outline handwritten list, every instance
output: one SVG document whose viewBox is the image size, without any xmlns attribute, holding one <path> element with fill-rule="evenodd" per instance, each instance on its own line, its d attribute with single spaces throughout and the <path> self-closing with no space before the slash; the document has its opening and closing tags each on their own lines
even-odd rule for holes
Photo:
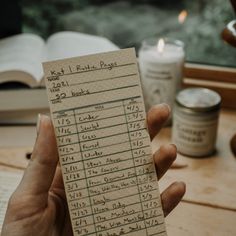
<svg viewBox="0 0 236 236">
<path fill-rule="evenodd" d="M 164 219 L 156 175 L 151 152 L 150 140 L 145 123 L 145 114 L 143 98 L 135 53 L 134 49 L 126 49 L 117 51 L 44 63 L 45 79 L 52 117 L 54 125 L 63 177 L 74 236 L 90 235 L 95 236 L 117 236 L 121 235 L 134 236 L 143 236 L 166 235 Z"/>
</svg>

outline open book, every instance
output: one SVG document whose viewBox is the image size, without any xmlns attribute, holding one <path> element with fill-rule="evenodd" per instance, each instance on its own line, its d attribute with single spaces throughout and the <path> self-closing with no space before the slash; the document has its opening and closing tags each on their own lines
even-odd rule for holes
<svg viewBox="0 0 236 236">
<path fill-rule="evenodd" d="M 18 82 L 23 83 L 31 87 L 40 87 L 44 85 L 43 78 L 42 62 L 51 60 L 62 59 L 69 57 L 79 56 L 109 51 L 117 50 L 119 48 L 107 39 L 102 37 L 95 36 L 74 32 L 60 32 L 52 35 L 48 38 L 46 42 L 39 36 L 32 34 L 21 34 L 0 40 L 0 83 L 11 82 Z"/>
</svg>

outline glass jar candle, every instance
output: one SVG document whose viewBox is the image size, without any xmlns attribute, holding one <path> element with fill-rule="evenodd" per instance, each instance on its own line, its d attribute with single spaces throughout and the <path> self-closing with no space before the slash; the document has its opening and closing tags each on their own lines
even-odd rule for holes
<svg viewBox="0 0 236 236">
<path fill-rule="evenodd" d="M 149 38 L 151 39 L 144 40 L 141 47 L 139 51 L 139 64 L 142 84 L 143 88 L 146 110 L 149 110 L 151 106 L 161 103 L 167 103 L 171 107 L 173 107 L 175 98 L 177 92 L 180 88 L 183 75 L 183 68 L 185 55 L 184 48 L 184 43 L 178 40 L 165 38 L 157 39 L 159 38 Z"/>
<path fill-rule="evenodd" d="M 217 134 L 218 120 L 221 100 L 219 94 L 211 90 L 203 88 L 190 88 L 180 91 L 176 97 L 175 104 L 175 108 L 173 114 L 173 122 L 172 137 L 173 141 L 176 145 L 179 152 L 187 156 L 200 157 L 208 156 L 214 153 L 215 149 L 216 140 Z"/>
</svg>

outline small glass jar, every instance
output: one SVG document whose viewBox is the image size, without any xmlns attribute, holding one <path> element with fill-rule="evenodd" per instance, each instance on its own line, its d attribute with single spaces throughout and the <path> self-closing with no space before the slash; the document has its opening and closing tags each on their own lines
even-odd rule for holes
<svg viewBox="0 0 236 236">
<path fill-rule="evenodd" d="M 175 39 L 165 38 L 150 38 L 143 41 L 141 47 L 139 51 L 139 64 L 142 84 L 143 88 L 146 110 L 149 110 L 151 106 L 162 103 L 167 103 L 171 107 L 173 107 L 175 99 L 176 94 L 180 89 L 183 73 L 184 59 L 185 61 L 184 42 Z"/>
<path fill-rule="evenodd" d="M 189 88 L 179 92 L 176 98 L 174 111 L 173 118 L 173 122 L 172 137 L 173 141 L 176 145 L 179 152 L 185 155 L 195 157 L 202 157 L 211 155 L 215 152 L 215 148 L 217 133 L 218 122 L 220 106 L 221 102 L 221 98 L 219 94 L 211 90 L 203 88 Z"/>
</svg>

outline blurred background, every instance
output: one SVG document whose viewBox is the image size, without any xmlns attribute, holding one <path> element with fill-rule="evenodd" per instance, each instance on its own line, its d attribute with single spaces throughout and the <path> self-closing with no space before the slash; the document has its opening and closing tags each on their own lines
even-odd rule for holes
<svg viewBox="0 0 236 236">
<path fill-rule="evenodd" d="M 219 0 L 197 0 L 193 1 L 185 0 L 137 0 L 133 1 L 103 0 L 42 0 L 40 4 L 35 0 L 22 0 L 23 32 L 34 32 L 46 38 L 52 33 L 63 30 L 70 30 L 103 36 L 108 38 L 122 48 L 134 46 L 138 48 L 143 39 L 152 36 L 163 36 L 171 37 L 183 40 L 186 44 L 187 58 L 188 61 L 207 64 L 213 64 L 227 66 L 236 66 L 236 50 L 223 42 L 220 36 L 221 32 L 227 23 L 234 18 L 234 12 L 229 0 L 225 1 Z"/>
</svg>

